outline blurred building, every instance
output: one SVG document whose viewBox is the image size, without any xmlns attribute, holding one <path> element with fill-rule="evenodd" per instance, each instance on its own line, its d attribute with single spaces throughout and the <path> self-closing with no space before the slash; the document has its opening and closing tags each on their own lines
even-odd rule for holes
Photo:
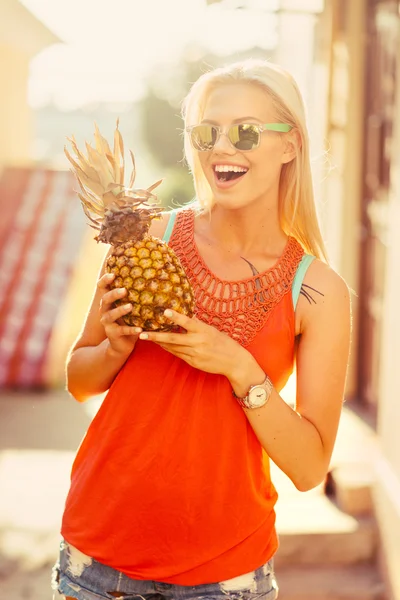
<svg viewBox="0 0 400 600">
<path fill-rule="evenodd" d="M 0 387 L 18 387 L 35 388 L 47 385 L 49 380 L 48 369 L 50 354 L 49 342 L 59 311 L 61 300 L 65 297 L 71 278 L 76 254 L 81 246 L 84 225 L 79 206 L 72 191 L 72 177 L 69 172 L 37 167 L 32 160 L 33 138 L 33 116 L 27 100 L 29 65 L 31 58 L 44 48 L 61 41 L 17 0 L 1 0 L 0 5 L 0 78 L 2 92 L 0 99 L 0 204 L 2 217 L 0 221 Z"/>
<path fill-rule="evenodd" d="M 354 324 L 352 361 L 347 393 L 366 420 L 377 429 L 375 504 L 380 530 L 383 569 L 393 598 L 400 598 L 400 442 L 399 438 L 400 408 L 398 385 L 398 375 L 400 364 L 400 319 L 398 305 L 400 291 L 400 1 L 393 0 L 326 0 L 324 13 L 320 23 L 318 52 L 325 62 L 328 75 L 326 132 L 333 169 L 324 186 L 324 201 L 330 225 L 328 235 L 330 248 L 336 265 L 353 290 Z"/>
<path fill-rule="evenodd" d="M 0 85 L 3 92 L 0 96 L 0 171 L 4 164 L 25 164 L 30 160 L 32 141 L 32 119 L 31 110 L 27 103 L 27 96 L 29 69 L 29 63 L 32 57 L 47 46 L 60 41 L 57 37 L 16 0 L 1 0 L 0 7 Z"/>
</svg>

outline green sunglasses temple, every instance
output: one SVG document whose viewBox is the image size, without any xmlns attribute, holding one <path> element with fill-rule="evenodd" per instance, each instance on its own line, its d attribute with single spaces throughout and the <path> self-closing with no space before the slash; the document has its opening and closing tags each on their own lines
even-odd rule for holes
<svg viewBox="0 0 400 600">
<path fill-rule="evenodd" d="M 292 126 L 287 124 L 281 123 L 271 123 L 262 125 L 263 130 L 267 130 L 279 132 L 289 132 L 292 128 Z"/>
</svg>

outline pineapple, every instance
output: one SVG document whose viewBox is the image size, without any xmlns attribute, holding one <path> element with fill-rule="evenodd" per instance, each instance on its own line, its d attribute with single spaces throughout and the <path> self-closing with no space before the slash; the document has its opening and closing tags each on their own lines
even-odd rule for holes
<svg viewBox="0 0 400 600">
<path fill-rule="evenodd" d="M 162 181 L 158 181 L 147 189 L 133 189 L 136 173 L 134 157 L 130 150 L 133 167 L 128 188 L 124 186 L 124 147 L 117 120 L 113 152 L 95 124 L 95 148 L 86 142 L 87 158 L 78 148 L 74 138 L 69 138 L 76 160 L 72 157 L 65 147 L 65 152 L 80 186 L 81 193 L 78 193 L 83 209 L 92 227 L 100 232 L 95 240 L 112 245 L 112 250 L 106 264 L 107 271 L 116 274 L 112 284 L 113 288 L 126 287 L 127 295 L 123 299 L 116 301 L 115 305 L 124 304 L 128 301 L 132 304 L 132 311 L 121 318 L 126 324 L 154 331 L 167 331 L 175 328 L 164 316 L 165 309 L 169 308 L 191 317 L 194 310 L 194 294 L 188 279 L 175 252 L 163 241 L 148 234 L 152 220 L 158 218 L 162 209 L 156 205 L 157 198 L 152 192 Z"/>
</svg>

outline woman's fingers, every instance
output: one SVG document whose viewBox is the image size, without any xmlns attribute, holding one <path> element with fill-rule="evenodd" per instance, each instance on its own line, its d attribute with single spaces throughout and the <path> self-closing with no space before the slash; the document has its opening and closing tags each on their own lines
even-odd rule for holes
<svg viewBox="0 0 400 600">
<path fill-rule="evenodd" d="M 131 311 L 132 307 L 131 303 L 127 303 L 110 310 L 106 310 L 101 316 L 100 321 L 105 329 L 107 337 L 115 337 L 133 335 L 138 336 L 143 330 L 139 327 L 133 327 L 126 325 L 122 319 L 123 316 Z"/>
<path fill-rule="evenodd" d="M 114 280 L 115 276 L 113 273 L 107 273 L 100 277 L 97 283 L 97 287 L 102 290 L 108 288 L 108 287 L 113 280 Z"/>
<path fill-rule="evenodd" d="M 193 336 L 191 336 L 186 333 L 177 333 L 155 332 L 146 331 L 140 335 L 140 339 L 145 340 L 152 341 L 156 343 L 183 346 L 191 346 L 193 343 Z"/>
<path fill-rule="evenodd" d="M 110 310 L 110 308 L 117 300 L 121 300 L 127 294 L 127 290 L 124 288 L 115 288 L 115 289 L 105 292 L 101 300 L 100 305 L 100 312 L 104 313 Z"/>
<path fill-rule="evenodd" d="M 119 326 L 119 331 L 120 335 L 126 336 L 133 335 L 137 336 L 141 333 L 142 329 L 138 327 L 132 327 L 125 325 L 121 326 Z"/>
<path fill-rule="evenodd" d="M 126 288 L 114 288 L 110 290 L 109 287 L 115 277 L 114 273 L 107 273 L 100 278 L 97 283 L 97 287 L 102 293 L 102 297 L 100 305 L 101 311 L 102 312 L 109 310 L 109 306 L 113 304 L 117 300 L 123 298 L 127 293 Z"/>
<path fill-rule="evenodd" d="M 187 357 L 191 357 L 190 349 L 186 347 L 177 345 L 166 344 L 160 343 L 156 344 L 165 350 L 177 356 Z"/>
<path fill-rule="evenodd" d="M 104 326 L 115 322 L 122 317 L 130 312 L 132 308 L 132 305 L 128 303 L 117 307 L 113 309 L 104 311 L 101 317 L 100 321 Z"/>
<path fill-rule="evenodd" d="M 121 304 L 117 301 L 123 301 L 128 291 L 124 288 L 116 288 L 110 289 L 112 283 L 115 278 L 114 274 L 104 274 L 98 281 L 97 286 L 100 293 L 100 299 L 99 314 L 100 322 L 104 328 L 105 334 L 109 341 L 110 346 L 115 352 L 120 353 L 126 356 L 130 354 L 134 348 L 139 335 L 143 330 L 138 327 L 132 327 L 125 324 L 123 317 L 129 313 L 132 309 L 132 305 L 128 302 Z"/>
<path fill-rule="evenodd" d="M 138 327 L 134 327 L 123 324 L 122 325 L 114 321 L 115 322 L 103 323 L 106 334 L 109 339 L 114 338 L 118 338 L 122 336 L 128 336 L 133 335 L 138 337 L 142 330 L 142 329 Z"/>
<path fill-rule="evenodd" d="M 194 318 L 191 318 L 183 314 L 173 310 L 168 309 L 164 311 L 164 316 L 166 317 L 175 324 L 179 326 L 189 332 L 195 332 L 199 331 L 205 325 Z"/>
</svg>

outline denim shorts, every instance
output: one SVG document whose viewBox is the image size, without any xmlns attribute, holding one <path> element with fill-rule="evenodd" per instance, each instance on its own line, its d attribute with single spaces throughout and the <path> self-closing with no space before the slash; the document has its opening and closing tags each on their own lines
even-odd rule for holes
<svg viewBox="0 0 400 600">
<path fill-rule="evenodd" d="M 254 571 L 222 582 L 192 586 L 188 586 L 143 580 L 136 580 L 85 555 L 63 540 L 60 546 L 60 554 L 59 559 L 53 568 L 52 587 L 54 591 L 58 591 L 62 595 L 69 596 L 78 600 L 196 600 L 222 600 L 227 597 L 236 600 L 275 600 L 278 595 L 278 588 L 274 574 L 273 565 L 273 559 Z"/>
</svg>

